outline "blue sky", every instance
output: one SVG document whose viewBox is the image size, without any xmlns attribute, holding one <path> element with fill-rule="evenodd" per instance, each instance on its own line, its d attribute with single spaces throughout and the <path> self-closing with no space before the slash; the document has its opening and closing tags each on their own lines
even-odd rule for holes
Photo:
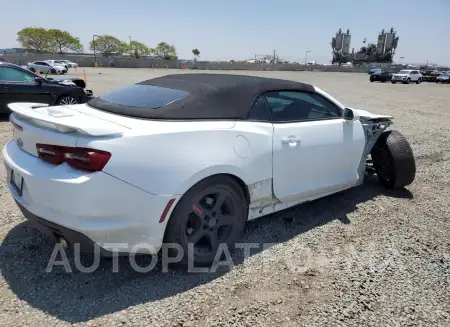
<svg viewBox="0 0 450 327">
<path fill-rule="evenodd" d="M 450 0 L 336 0 L 280 0 L 276 1 L 262 0 L 190 0 L 155 1 L 149 0 L 133 0 L 121 1 L 113 0 L 41 1 L 21 0 L 16 2 L 4 1 L 0 6 L 2 14 L 2 31 L 0 35 L 0 48 L 17 46 L 16 32 L 26 26 L 39 26 L 66 30 L 79 38 L 86 48 L 93 34 L 110 34 L 128 42 L 130 37 L 153 47 L 162 40 L 175 45 L 180 58 L 189 59 L 193 48 L 199 48 L 203 60 L 251 59 L 256 54 L 271 54 L 275 48 L 277 54 L 286 60 L 303 62 L 306 49 L 310 51 L 308 58 L 323 63 L 328 62 L 331 57 L 330 41 L 339 28 L 350 29 L 352 36 L 351 47 L 359 48 L 366 36 L 368 41 L 375 42 L 380 30 L 394 27 L 400 37 L 396 57 L 404 56 L 403 62 L 419 63 L 427 61 L 450 65 Z"/>
</svg>

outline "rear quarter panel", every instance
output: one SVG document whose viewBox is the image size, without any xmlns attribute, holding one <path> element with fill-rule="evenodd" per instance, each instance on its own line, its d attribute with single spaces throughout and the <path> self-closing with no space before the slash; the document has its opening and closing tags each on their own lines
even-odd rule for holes
<svg viewBox="0 0 450 327">
<path fill-rule="evenodd" d="M 96 139 L 84 136 L 78 139 L 77 146 L 94 148 L 112 152 L 112 157 L 103 171 L 107 173 L 153 194 L 168 195 L 178 195 L 183 194 L 191 187 L 204 178 L 217 174 L 230 174 L 239 178 L 247 185 L 272 178 L 272 139 L 273 127 L 271 123 L 223 121 L 184 122 L 152 121 L 142 120 L 139 125 L 120 137 L 114 138 Z"/>
</svg>

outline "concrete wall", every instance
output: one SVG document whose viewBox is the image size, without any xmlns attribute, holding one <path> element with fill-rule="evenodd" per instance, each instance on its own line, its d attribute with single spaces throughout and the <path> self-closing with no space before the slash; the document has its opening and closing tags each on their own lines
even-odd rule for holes
<svg viewBox="0 0 450 327">
<path fill-rule="evenodd" d="M 362 72 L 367 73 L 368 67 L 354 67 L 350 68 L 335 66 L 323 66 L 319 65 L 311 66 L 307 66 L 296 64 L 274 64 L 230 63 L 196 62 L 183 63 L 180 61 L 156 60 L 152 59 L 138 59 L 119 57 L 121 58 L 106 58 L 101 56 L 97 56 L 97 60 L 98 66 L 103 67 L 132 68 L 159 68 L 178 69 L 183 68 L 201 70 L 244 70 L 267 71 L 271 70 L 276 71 L 311 71 L 342 72 Z M 6 53 L 2 56 L 6 61 L 21 65 L 25 65 L 29 62 L 46 60 L 50 59 L 55 60 L 61 59 L 70 60 L 78 63 L 80 67 L 93 67 L 94 63 L 94 56 L 70 55 L 37 54 Z M 388 71 L 398 71 L 398 69 L 393 69 L 389 68 Z"/>
</svg>

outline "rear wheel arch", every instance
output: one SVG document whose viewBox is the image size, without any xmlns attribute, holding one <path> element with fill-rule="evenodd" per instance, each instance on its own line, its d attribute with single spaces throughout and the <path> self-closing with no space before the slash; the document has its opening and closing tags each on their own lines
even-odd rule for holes
<svg viewBox="0 0 450 327">
<path fill-rule="evenodd" d="M 237 176 L 225 173 L 219 173 L 204 178 L 193 185 L 185 192 L 177 202 L 171 211 L 170 215 L 166 220 L 166 224 L 163 239 L 163 243 L 176 243 L 183 246 L 183 251 L 188 251 L 183 240 L 185 236 L 183 230 L 187 227 L 183 224 L 190 219 L 186 215 L 186 221 L 184 213 L 190 211 L 185 209 L 193 206 L 191 200 L 196 198 L 203 191 L 215 186 L 221 186 L 226 189 L 228 188 L 237 198 L 237 205 L 236 210 L 241 212 L 240 219 L 232 225 L 238 231 L 236 237 L 241 235 L 243 231 L 245 223 L 248 217 L 249 192 L 244 181 Z M 209 263 L 213 258 L 205 258 L 206 261 L 199 264 Z M 182 264 L 186 264 L 187 260 L 183 255 Z M 239 201 L 241 204 L 239 207 Z"/>
</svg>

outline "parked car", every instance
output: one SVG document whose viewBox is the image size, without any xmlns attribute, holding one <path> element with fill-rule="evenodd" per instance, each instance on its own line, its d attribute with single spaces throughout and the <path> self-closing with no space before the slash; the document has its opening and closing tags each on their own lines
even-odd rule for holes
<svg viewBox="0 0 450 327">
<path fill-rule="evenodd" d="M 381 72 L 376 72 L 371 75 L 370 76 L 370 82 L 379 81 L 383 83 L 387 81 L 391 81 L 392 77 L 392 74 L 388 72 L 384 72 L 380 71 Z"/>
<path fill-rule="evenodd" d="M 436 82 L 437 77 L 441 74 L 441 72 L 437 70 L 427 70 L 423 72 L 420 73 L 423 75 L 423 81 L 426 82 Z"/>
<path fill-rule="evenodd" d="M 450 71 L 448 72 L 444 72 L 436 78 L 436 83 L 446 83 L 450 84 Z"/>
<path fill-rule="evenodd" d="M 28 63 L 27 67 L 31 72 L 49 74 L 63 74 L 67 73 L 67 69 L 63 66 L 55 63 L 54 65 L 49 63 L 45 61 L 35 61 L 37 62 Z"/>
<path fill-rule="evenodd" d="M 404 84 L 408 84 L 411 82 L 416 82 L 416 84 L 420 84 L 423 80 L 423 77 L 421 73 L 417 70 L 401 70 L 399 73 L 393 74 L 391 82 L 394 84 L 398 82 L 400 82 Z"/>
<path fill-rule="evenodd" d="M 17 65 L 6 63 L 0 63 L 0 113 L 9 113 L 7 105 L 13 102 L 33 102 L 42 103 L 50 105 L 56 105 L 84 103 L 92 99 L 92 90 L 86 90 L 86 86 L 84 80 L 79 78 L 67 78 L 47 79 L 33 73 Z"/>
<path fill-rule="evenodd" d="M 63 66 L 67 71 L 68 69 L 68 65 L 65 63 L 58 60 L 46 60 L 44 61 L 52 66 Z"/>
<path fill-rule="evenodd" d="M 66 65 L 69 68 L 77 68 L 78 66 L 78 64 L 74 62 L 67 60 L 56 60 L 56 62 Z"/>
<path fill-rule="evenodd" d="M 378 68 L 371 68 L 368 72 L 369 75 L 371 75 L 378 72 L 381 72 L 382 70 Z"/>
<path fill-rule="evenodd" d="M 347 107 L 322 90 L 309 84 L 277 79 L 223 74 L 183 74 L 163 76 L 109 92 L 84 104 L 70 106 L 44 107 L 31 103 L 10 103 L 14 137 L 3 149 L 9 190 L 27 219 L 66 245 L 80 242 L 82 251 L 92 251 L 98 245 L 102 254 L 110 255 L 119 243 L 120 253 L 159 250 L 164 242 L 181 245 L 182 263 L 211 264 L 221 243 L 231 249 L 242 233 L 247 221 L 362 184 L 367 166 L 372 166 L 383 184 L 389 188 L 400 188 L 414 182 L 416 168 L 413 153 L 405 137 L 397 131 L 387 129 L 392 123 L 391 116 L 374 114 L 364 110 Z M 139 244 L 147 244 L 139 250 L 133 248 Z"/>
</svg>

